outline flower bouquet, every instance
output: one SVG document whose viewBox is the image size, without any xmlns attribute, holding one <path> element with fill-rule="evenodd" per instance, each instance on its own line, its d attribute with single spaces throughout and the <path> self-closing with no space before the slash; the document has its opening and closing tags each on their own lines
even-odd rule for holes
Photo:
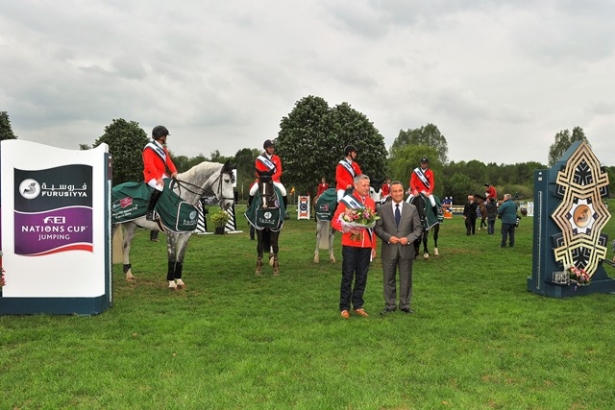
<svg viewBox="0 0 615 410">
<path fill-rule="evenodd" d="M 380 219 L 376 212 L 368 208 L 347 208 L 344 213 L 342 213 L 340 217 L 344 228 L 349 230 L 353 229 L 364 228 L 368 229 L 373 228 L 377 220 Z M 351 238 L 352 241 L 360 241 L 362 233 L 352 233 Z"/>
<path fill-rule="evenodd" d="M 589 274 L 582 268 L 578 268 L 574 265 L 570 265 L 566 267 L 566 271 L 569 277 L 576 282 L 578 286 L 585 286 L 590 284 L 591 278 Z"/>
</svg>

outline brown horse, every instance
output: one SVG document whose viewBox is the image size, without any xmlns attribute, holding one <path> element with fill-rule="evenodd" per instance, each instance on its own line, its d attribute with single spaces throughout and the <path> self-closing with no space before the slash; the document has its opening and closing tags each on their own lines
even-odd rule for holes
<svg viewBox="0 0 615 410">
<path fill-rule="evenodd" d="M 487 225 L 487 213 L 485 204 L 486 200 L 486 197 L 480 194 L 475 193 L 474 196 L 476 204 L 477 203 L 481 216 L 481 221 L 479 226 L 479 230 L 483 228 L 483 225 L 486 229 Z"/>
</svg>

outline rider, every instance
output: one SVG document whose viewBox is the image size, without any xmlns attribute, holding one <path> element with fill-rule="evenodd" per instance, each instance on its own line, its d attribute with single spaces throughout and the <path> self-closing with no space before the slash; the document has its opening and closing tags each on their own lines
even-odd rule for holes
<svg viewBox="0 0 615 410">
<path fill-rule="evenodd" d="M 486 204 L 491 199 L 495 199 L 493 200 L 497 201 L 497 193 L 495 187 L 489 184 L 490 183 L 485 183 L 485 193 L 486 201 L 485 199 Z"/>
<path fill-rule="evenodd" d="M 177 175 L 177 170 L 165 146 L 169 130 L 165 127 L 160 125 L 155 127 L 152 132 L 152 140 L 144 147 L 142 155 L 144 167 L 144 174 L 145 182 L 154 189 L 149 197 L 146 220 L 154 220 L 154 210 L 157 202 L 164 188 L 163 179 L 170 177 L 175 179 Z"/>
<path fill-rule="evenodd" d="M 279 190 L 283 198 L 284 207 L 287 208 L 287 192 L 280 180 L 282 173 L 282 165 L 280 157 L 278 155 L 274 154 L 275 146 L 272 140 L 268 139 L 264 141 L 263 147 L 265 151 L 256 158 L 255 163 L 255 168 L 257 172 L 272 171 L 272 179 L 274 184 Z M 258 184 L 254 184 L 250 190 L 250 196 L 254 196 L 258 190 Z"/>
<path fill-rule="evenodd" d="M 411 173 L 409 189 L 406 191 L 409 195 L 407 202 L 411 202 L 413 198 L 418 196 L 421 192 L 428 198 L 436 216 L 438 211 L 435 200 L 433 196 L 433 192 L 435 188 L 435 181 L 433 171 L 428 168 L 429 160 L 426 156 L 420 159 L 420 167 L 415 168 Z"/>
<path fill-rule="evenodd" d="M 339 161 L 336 168 L 336 181 L 337 201 L 339 202 L 344 196 L 346 191 L 353 188 L 354 184 L 354 178 L 357 176 L 363 174 L 356 160 L 358 153 L 357 148 L 352 145 L 345 146 L 344 152 L 345 158 Z"/>
</svg>

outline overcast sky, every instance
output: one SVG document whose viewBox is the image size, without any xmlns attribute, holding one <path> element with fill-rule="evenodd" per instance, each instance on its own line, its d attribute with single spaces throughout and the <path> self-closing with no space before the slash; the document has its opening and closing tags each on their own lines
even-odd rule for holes
<svg viewBox="0 0 615 410">
<path fill-rule="evenodd" d="M 332 107 L 345 101 L 369 118 L 384 137 L 388 149 L 401 130 L 418 128 L 429 123 L 435 124 L 448 141 L 450 161 L 473 160 L 510 164 L 531 161 L 548 163 L 548 150 L 559 130 L 582 127 L 601 163 L 615 165 L 614 133 L 615 129 L 615 1 L 496 0 L 387 0 L 237 1 L 184 0 L 178 1 L 144 0 L 71 1 L 57 0 L 3 0 L 0 15 L 0 111 L 8 111 L 14 132 L 18 138 L 76 150 L 81 143 L 91 145 L 115 118 L 137 121 L 149 136 L 154 125 L 162 124 L 170 128 L 169 148 L 176 154 L 192 157 L 217 151 L 229 156 L 244 148 L 261 148 L 263 140 L 277 136 L 281 119 L 289 114 L 298 100 L 310 95 L 322 97 Z"/>
</svg>

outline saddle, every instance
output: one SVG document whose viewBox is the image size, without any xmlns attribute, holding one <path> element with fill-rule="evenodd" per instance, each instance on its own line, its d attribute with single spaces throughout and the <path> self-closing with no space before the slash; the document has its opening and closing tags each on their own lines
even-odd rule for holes
<svg viewBox="0 0 615 410">
<path fill-rule="evenodd" d="M 179 232 L 190 232 L 195 230 L 197 226 L 198 214 L 197 208 L 184 200 L 172 190 L 171 186 L 173 179 L 164 179 L 165 186 L 155 209 L 160 217 L 160 221 L 164 228 L 170 231 Z M 112 199 L 111 210 L 112 224 L 125 223 L 142 217 L 146 214 L 148 201 L 153 188 L 143 182 L 128 182 L 117 185 L 112 188 Z"/>
</svg>

